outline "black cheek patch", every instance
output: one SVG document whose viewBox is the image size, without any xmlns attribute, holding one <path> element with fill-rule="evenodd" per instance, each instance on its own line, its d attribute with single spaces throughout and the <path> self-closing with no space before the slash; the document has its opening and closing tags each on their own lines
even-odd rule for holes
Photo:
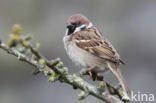
<svg viewBox="0 0 156 103">
<path fill-rule="evenodd" d="M 70 35 L 74 32 L 75 28 L 76 27 L 72 28 L 69 28 L 68 31 L 68 35 Z"/>
</svg>

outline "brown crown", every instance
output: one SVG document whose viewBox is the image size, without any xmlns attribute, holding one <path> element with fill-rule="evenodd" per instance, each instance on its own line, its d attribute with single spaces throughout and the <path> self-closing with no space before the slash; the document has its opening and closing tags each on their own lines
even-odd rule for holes
<svg viewBox="0 0 156 103">
<path fill-rule="evenodd" d="M 79 22 L 82 24 L 90 25 L 89 24 L 90 22 L 88 18 L 81 14 L 75 14 L 71 16 L 70 16 L 67 21 L 67 24 L 71 24 Z"/>
</svg>

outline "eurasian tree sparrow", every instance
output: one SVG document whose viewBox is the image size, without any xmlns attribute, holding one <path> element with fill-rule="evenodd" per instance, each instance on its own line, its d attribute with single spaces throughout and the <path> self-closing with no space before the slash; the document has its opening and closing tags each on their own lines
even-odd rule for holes
<svg viewBox="0 0 156 103">
<path fill-rule="evenodd" d="M 115 49 L 112 45 L 102 34 L 99 30 L 94 27 L 92 23 L 88 18 L 81 14 L 75 14 L 71 16 L 70 16 L 67 21 L 67 26 L 66 33 L 63 39 L 65 49 L 68 55 L 72 61 L 78 65 L 83 68 L 88 68 L 89 72 L 89 76 L 93 76 L 94 73 L 94 77 L 93 79 L 97 78 L 97 73 L 100 73 L 105 71 L 109 68 L 112 72 L 118 79 L 122 87 L 126 93 L 130 96 L 130 91 L 121 73 L 119 68 L 120 64 L 124 64 L 125 63 L 121 60 L 119 55 Z"/>
</svg>

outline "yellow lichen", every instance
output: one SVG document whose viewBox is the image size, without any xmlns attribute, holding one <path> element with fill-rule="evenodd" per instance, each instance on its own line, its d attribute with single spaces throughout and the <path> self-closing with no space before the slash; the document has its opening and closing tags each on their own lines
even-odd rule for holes
<svg viewBox="0 0 156 103">
<path fill-rule="evenodd" d="M 14 24 L 12 28 L 13 34 L 16 35 L 20 35 L 22 30 L 21 26 L 18 24 Z"/>
</svg>

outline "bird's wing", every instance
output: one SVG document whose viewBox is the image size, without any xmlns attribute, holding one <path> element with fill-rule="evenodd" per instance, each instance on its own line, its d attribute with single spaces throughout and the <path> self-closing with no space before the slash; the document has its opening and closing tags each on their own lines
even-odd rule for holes
<svg viewBox="0 0 156 103">
<path fill-rule="evenodd" d="M 107 39 L 105 38 L 104 37 L 96 28 L 88 28 L 90 29 L 86 29 L 82 31 L 76 32 L 73 37 L 74 40 L 76 45 L 80 48 L 100 58 L 108 60 L 115 63 L 120 63 L 124 64 L 125 63 L 121 61 L 119 55 L 115 49 Z"/>
</svg>

